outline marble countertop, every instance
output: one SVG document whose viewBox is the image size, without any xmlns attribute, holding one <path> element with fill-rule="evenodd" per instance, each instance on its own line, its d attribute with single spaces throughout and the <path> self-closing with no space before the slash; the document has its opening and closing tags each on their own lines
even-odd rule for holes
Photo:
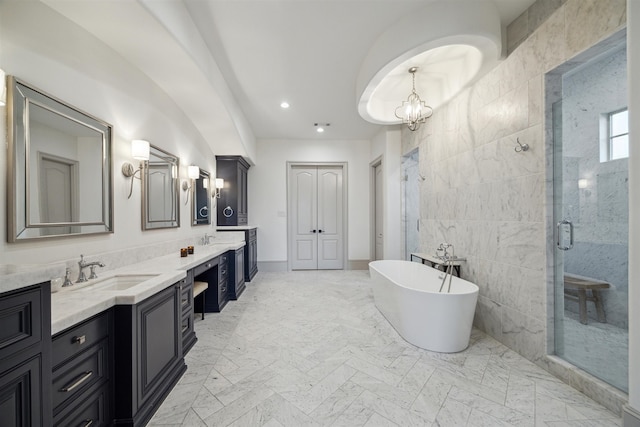
<svg viewBox="0 0 640 427">
<path fill-rule="evenodd" d="M 248 230 L 257 228 L 257 226 L 255 225 L 242 225 L 240 226 L 218 226 L 217 225 L 216 230 L 220 231 L 229 230 Z"/>
<path fill-rule="evenodd" d="M 187 270 L 197 266 L 230 250 L 235 250 L 245 246 L 245 241 L 237 241 L 211 244 L 206 246 L 196 246 L 194 254 L 187 257 L 180 257 L 178 253 L 155 258 L 109 271 L 95 279 L 68 287 L 52 293 L 51 306 L 52 335 L 57 333 L 116 305 L 127 305 L 136 304 L 170 286 L 186 276 Z M 49 265 L 0 265 L 0 292 L 17 289 L 64 276 L 65 264 L 53 264 Z M 149 275 L 153 277 L 125 290 L 105 290 L 95 289 L 93 285 L 119 275 Z"/>
</svg>

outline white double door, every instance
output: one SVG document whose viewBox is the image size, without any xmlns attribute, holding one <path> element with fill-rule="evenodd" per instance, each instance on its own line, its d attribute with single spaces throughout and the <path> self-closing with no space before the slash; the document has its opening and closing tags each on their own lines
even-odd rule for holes
<svg viewBox="0 0 640 427">
<path fill-rule="evenodd" d="M 289 195 L 290 243 L 291 269 L 296 270 L 337 269 L 344 269 L 344 239 L 343 222 L 344 218 L 343 181 L 343 166 L 298 166 L 292 165 L 289 174 Z"/>
</svg>

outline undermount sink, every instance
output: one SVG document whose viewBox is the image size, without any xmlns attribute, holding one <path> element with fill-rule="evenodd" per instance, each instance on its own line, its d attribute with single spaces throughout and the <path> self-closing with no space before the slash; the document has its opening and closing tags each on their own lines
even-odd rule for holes
<svg viewBox="0 0 640 427">
<path fill-rule="evenodd" d="M 120 291 L 129 289 L 142 283 L 158 276 L 157 274 L 133 274 L 129 275 L 121 274 L 102 279 L 101 279 L 81 289 L 83 291 L 91 290 L 92 291 Z"/>
</svg>

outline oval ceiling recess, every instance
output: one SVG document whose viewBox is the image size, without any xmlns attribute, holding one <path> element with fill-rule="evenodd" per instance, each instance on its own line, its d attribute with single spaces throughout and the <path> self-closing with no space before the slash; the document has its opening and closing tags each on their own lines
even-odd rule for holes
<svg viewBox="0 0 640 427">
<path fill-rule="evenodd" d="M 361 67 L 356 84 L 359 114 L 367 121 L 380 124 L 397 124 L 402 122 L 395 116 L 395 110 L 412 92 L 412 77 L 408 70 L 412 67 L 418 67 L 415 77 L 416 92 L 426 104 L 435 110 L 452 98 L 464 88 L 495 66 L 502 57 L 502 41 L 500 17 L 494 3 L 490 0 L 454 1 L 433 1 L 420 12 L 406 18 L 384 32 L 369 50 Z M 411 47 L 407 49 L 407 39 Z"/>
</svg>

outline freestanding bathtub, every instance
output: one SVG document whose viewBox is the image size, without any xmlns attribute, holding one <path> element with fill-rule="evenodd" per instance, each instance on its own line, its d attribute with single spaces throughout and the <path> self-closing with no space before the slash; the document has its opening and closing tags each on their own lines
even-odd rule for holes
<svg viewBox="0 0 640 427">
<path fill-rule="evenodd" d="M 381 260 L 368 263 L 372 280 L 374 300 L 378 309 L 402 337 L 411 344 L 430 351 L 449 353 L 462 351 L 468 346 L 477 300 L 479 288 L 475 284 L 457 277 L 452 278 L 450 293 L 446 293 L 449 282 L 448 276 L 443 291 L 439 292 L 444 272 L 416 262 L 393 260 Z"/>
</svg>

